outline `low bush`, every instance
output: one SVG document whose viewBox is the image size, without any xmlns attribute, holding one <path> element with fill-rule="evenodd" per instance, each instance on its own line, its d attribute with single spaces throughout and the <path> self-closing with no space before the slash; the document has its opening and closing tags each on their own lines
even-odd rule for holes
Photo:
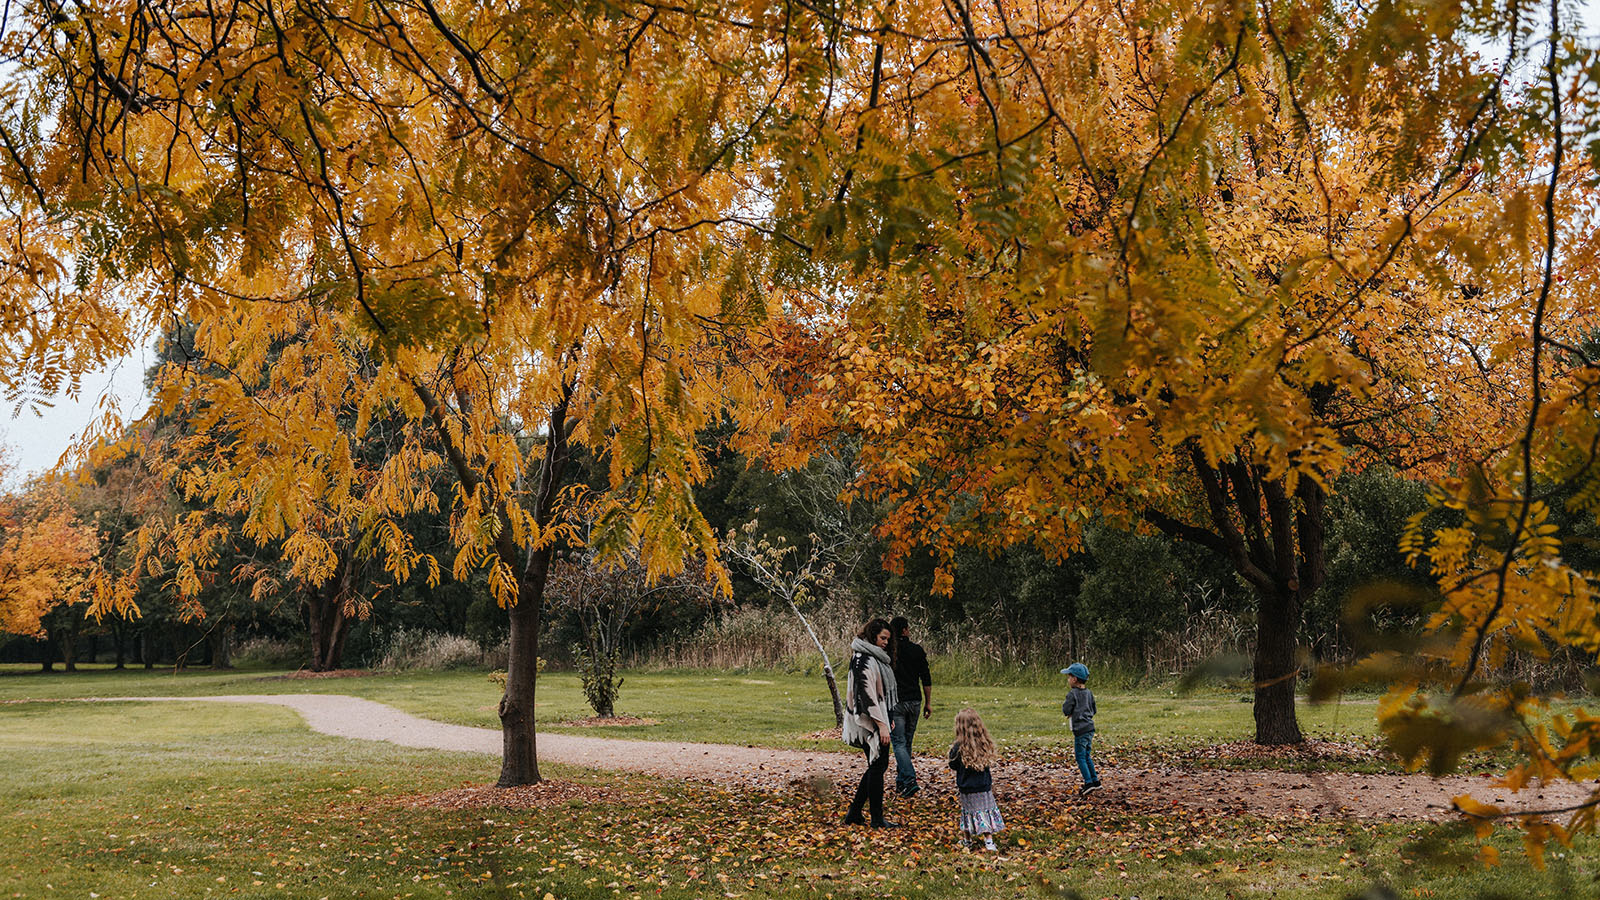
<svg viewBox="0 0 1600 900">
<path fill-rule="evenodd" d="M 390 671 L 429 670 L 443 670 L 473 668 L 493 668 L 504 665 L 506 650 L 504 643 L 486 650 L 473 640 L 464 636 L 416 630 L 400 629 L 389 636 L 377 668 Z"/>
<path fill-rule="evenodd" d="M 292 668 L 304 664 L 310 656 L 307 647 L 297 642 L 276 638 L 256 637 L 244 641 L 235 647 L 232 655 L 234 664 L 241 668 Z"/>
</svg>

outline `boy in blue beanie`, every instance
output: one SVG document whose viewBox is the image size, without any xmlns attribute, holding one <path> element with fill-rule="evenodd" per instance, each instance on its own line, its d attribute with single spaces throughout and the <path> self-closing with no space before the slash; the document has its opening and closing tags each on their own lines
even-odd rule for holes
<svg viewBox="0 0 1600 900">
<path fill-rule="evenodd" d="M 1070 689 L 1063 704 L 1063 714 L 1069 718 L 1074 735 L 1075 756 L 1083 781 L 1079 796 L 1086 795 L 1100 789 L 1101 783 L 1094 765 L 1091 754 L 1094 731 L 1095 699 L 1091 691 L 1087 689 L 1088 669 L 1081 663 L 1074 663 L 1061 671 L 1069 677 Z"/>
</svg>

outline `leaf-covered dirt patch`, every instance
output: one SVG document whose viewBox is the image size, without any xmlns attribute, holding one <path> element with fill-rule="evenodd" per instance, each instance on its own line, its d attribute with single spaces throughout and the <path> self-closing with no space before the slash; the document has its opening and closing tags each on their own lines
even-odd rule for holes
<svg viewBox="0 0 1600 900">
<path fill-rule="evenodd" d="M 1192 742 L 1099 746 L 1095 747 L 1095 757 L 1098 764 L 1119 768 L 1168 768 L 1193 771 L 1220 770 L 1271 771 L 1306 773 L 1400 773 L 1405 771 L 1399 760 L 1385 748 L 1379 738 L 1309 738 L 1299 745 L 1269 746 L 1246 740 L 1226 742 Z M 1075 765 L 1072 747 L 1047 745 L 1002 750 L 1005 758 L 1027 763 L 1056 766 Z"/>
<path fill-rule="evenodd" d="M 622 715 L 606 717 L 592 717 L 562 721 L 555 724 L 560 727 L 577 728 L 593 728 L 639 726 L 651 726 L 660 724 L 661 720 Z"/>
<path fill-rule="evenodd" d="M 492 785 L 472 786 L 431 794 L 407 796 L 399 799 L 402 805 L 418 808 L 445 810 L 487 809 L 534 810 L 558 808 L 576 809 L 598 804 L 619 806 L 643 803 L 657 798 L 650 795 L 617 787 L 567 781 L 544 781 L 537 784 L 505 788 Z"/>
</svg>

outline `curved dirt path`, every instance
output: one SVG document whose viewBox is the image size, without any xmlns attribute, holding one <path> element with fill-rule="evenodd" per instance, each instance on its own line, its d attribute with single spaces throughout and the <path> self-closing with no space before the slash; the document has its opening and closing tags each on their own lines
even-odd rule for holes
<svg viewBox="0 0 1600 900">
<path fill-rule="evenodd" d="M 1203 809 L 1210 813 L 1293 817 L 1437 820 L 1452 819 L 1451 798 L 1465 793 L 1509 809 L 1541 810 L 1570 806 L 1588 798 L 1587 786 L 1561 782 L 1512 794 L 1485 777 L 1453 776 L 1437 779 L 1422 775 L 1304 774 L 1273 771 L 1227 771 L 1102 767 L 1106 788 L 1091 802 L 1123 804 L 1144 811 L 1177 808 Z M 849 753 L 786 750 L 734 745 L 647 741 L 542 733 L 538 737 L 540 760 L 588 767 L 778 790 L 801 784 L 823 789 L 854 783 L 863 766 L 859 756 Z M 94 698 L 94 702 L 210 702 L 278 705 L 296 710 L 313 731 L 341 738 L 384 741 L 407 747 L 498 755 L 502 750 L 499 730 L 448 724 L 416 717 L 375 701 L 335 694 Z M 1055 794 L 1074 797 L 1079 778 L 1074 766 L 1001 763 L 995 769 L 1001 793 Z M 942 758 L 919 757 L 916 761 L 920 779 L 931 795 L 952 791 Z"/>
</svg>

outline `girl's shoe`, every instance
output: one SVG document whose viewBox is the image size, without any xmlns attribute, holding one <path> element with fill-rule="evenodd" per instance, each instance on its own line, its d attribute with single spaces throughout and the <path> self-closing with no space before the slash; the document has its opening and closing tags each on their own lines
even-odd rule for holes
<svg viewBox="0 0 1600 900">
<path fill-rule="evenodd" d="M 985 834 L 984 838 L 985 844 L 985 849 L 989 851 L 998 851 L 998 848 L 991 836 Z"/>
</svg>

